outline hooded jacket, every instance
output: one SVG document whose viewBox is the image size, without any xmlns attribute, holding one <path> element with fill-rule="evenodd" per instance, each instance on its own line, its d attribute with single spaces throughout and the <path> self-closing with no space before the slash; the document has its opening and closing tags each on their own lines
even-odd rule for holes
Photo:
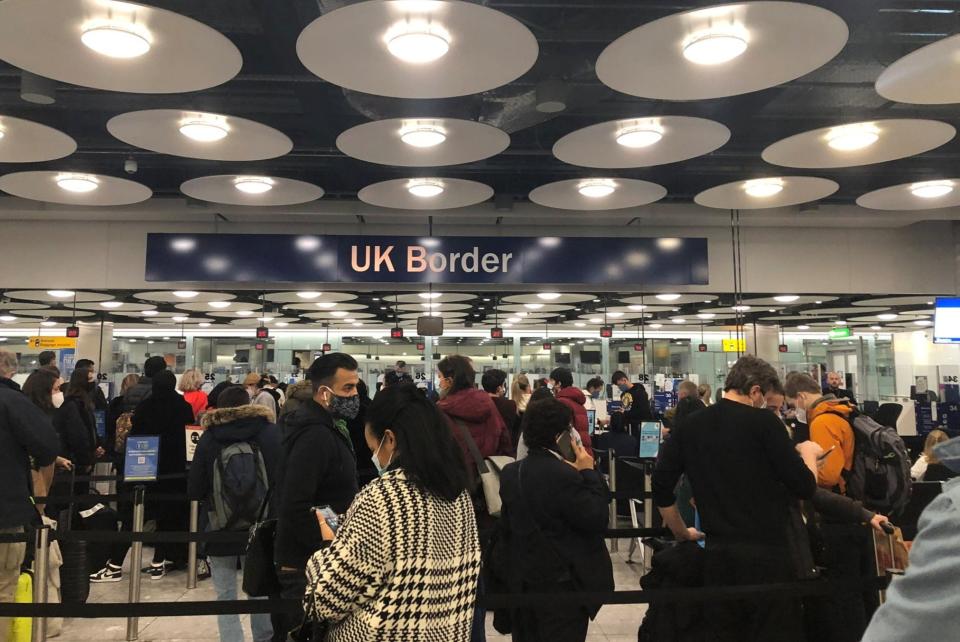
<svg viewBox="0 0 960 642">
<path fill-rule="evenodd" d="M 137 383 L 130 387 L 123 396 L 123 405 L 122 412 L 133 412 L 137 407 L 141 403 L 152 395 L 152 378 L 144 376 L 142 376 Z"/>
<path fill-rule="evenodd" d="M 468 472 L 473 480 L 477 474 L 477 465 L 471 456 L 459 423 L 465 424 L 483 458 L 496 455 L 515 456 L 511 436 L 489 393 L 473 388 L 467 388 L 448 395 L 436 404 L 446 417 L 451 430 L 463 452 Z"/>
<path fill-rule="evenodd" d="M 839 488 L 841 494 L 845 493 L 846 485 L 843 475 L 844 471 L 849 471 L 852 467 L 855 444 L 855 437 L 849 421 L 854 409 L 847 400 L 838 399 L 832 395 L 826 395 L 816 401 L 807 411 L 810 439 L 820 445 L 825 452 L 835 447 L 834 451 L 828 455 L 818 473 L 818 486 L 828 489 Z"/>
<path fill-rule="evenodd" d="M 282 458 L 277 487 L 279 491 L 277 506 L 278 525 L 275 546 L 275 561 L 282 567 L 305 569 L 307 561 L 321 546 L 322 538 L 317 520 L 311 507 L 328 505 L 338 514 L 345 513 L 358 491 L 356 464 L 350 441 L 334 425 L 333 416 L 311 398 L 293 413 L 284 415 L 281 423 L 282 445 Z"/>
<path fill-rule="evenodd" d="M 289 386 L 286 392 L 286 401 L 281 409 L 281 418 L 293 413 L 313 398 L 313 391 L 311 382 L 308 380 L 303 380 Z"/>
<path fill-rule="evenodd" d="M 650 406 L 650 401 L 646 389 L 642 383 L 635 383 L 628 391 L 621 396 L 624 408 L 624 418 L 627 424 L 634 425 L 638 425 L 642 421 L 646 421 L 653 420 L 653 416 Z"/>
<path fill-rule="evenodd" d="M 592 457 L 593 453 L 591 439 L 589 432 L 588 420 L 585 405 L 586 397 L 582 390 L 574 386 L 570 386 L 558 389 L 555 396 L 559 401 L 571 409 L 573 416 L 573 424 L 579 435 L 584 448 Z"/>
<path fill-rule="evenodd" d="M 203 435 L 197 445 L 190 471 L 187 491 L 191 500 L 209 502 L 213 492 L 213 470 L 221 450 L 228 445 L 240 442 L 247 442 L 256 446 L 262 456 L 267 473 L 268 488 L 274 488 L 281 457 L 281 441 L 278 427 L 270 421 L 270 412 L 257 404 L 211 410 L 203 416 L 201 424 L 205 429 Z M 206 546 L 208 554 L 216 556 L 241 555 L 247 546 L 243 543 L 235 544 L 209 542 Z M 207 505 L 203 511 L 209 510 Z"/>
</svg>

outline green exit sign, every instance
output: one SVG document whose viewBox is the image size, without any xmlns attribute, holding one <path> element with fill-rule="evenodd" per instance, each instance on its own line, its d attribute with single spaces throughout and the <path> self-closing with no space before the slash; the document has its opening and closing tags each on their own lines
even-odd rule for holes
<svg viewBox="0 0 960 642">
<path fill-rule="evenodd" d="M 836 327 L 829 330 L 828 334 L 829 338 L 834 339 L 848 338 L 852 336 L 852 332 L 851 328 L 847 327 Z"/>
</svg>

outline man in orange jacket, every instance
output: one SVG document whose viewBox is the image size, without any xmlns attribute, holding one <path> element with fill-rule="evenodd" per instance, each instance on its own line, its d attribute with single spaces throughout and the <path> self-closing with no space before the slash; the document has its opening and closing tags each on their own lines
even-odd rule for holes
<svg viewBox="0 0 960 642">
<path fill-rule="evenodd" d="M 818 472 L 818 486 L 827 489 L 837 489 L 840 494 L 845 494 L 846 486 L 843 473 L 852 467 L 855 444 L 854 435 L 849 420 L 854 409 L 847 399 L 839 399 L 830 394 L 823 395 L 819 386 L 813 378 L 804 373 L 794 372 L 787 376 L 785 384 L 785 394 L 788 404 L 797 408 L 798 418 L 805 416 L 805 423 L 809 426 L 810 440 L 820 444 L 826 456 Z"/>
</svg>

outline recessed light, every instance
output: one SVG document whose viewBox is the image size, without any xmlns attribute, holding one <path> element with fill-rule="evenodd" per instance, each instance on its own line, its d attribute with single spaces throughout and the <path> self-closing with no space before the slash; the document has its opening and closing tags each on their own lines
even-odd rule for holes
<svg viewBox="0 0 960 642">
<path fill-rule="evenodd" d="M 440 298 L 442 295 L 442 293 L 436 292 L 422 292 L 417 295 L 421 298 L 430 300 Z"/>
<path fill-rule="evenodd" d="M 85 46 L 102 55 L 114 58 L 126 59 L 139 57 L 147 53 L 151 47 L 150 36 L 140 25 L 130 24 L 106 23 L 95 23 L 86 27 L 81 35 L 81 41 Z"/>
<path fill-rule="evenodd" d="M 274 320 L 274 317 L 266 316 L 265 316 L 257 318 L 259 319 L 257 320 L 263 323 L 267 323 L 270 322 Z"/>
<path fill-rule="evenodd" d="M 912 322 L 917 326 L 927 326 L 932 325 L 932 322 L 928 320 L 919 320 Z"/>
<path fill-rule="evenodd" d="M 797 330 L 809 330 L 810 328 L 810 326 L 806 325 L 798 325 L 797 328 Z"/>
<path fill-rule="evenodd" d="M 211 326 L 211 323 L 207 322 L 202 322 L 197 325 L 202 328 L 206 328 Z"/>
<path fill-rule="evenodd" d="M 317 298 L 323 294 L 321 292 L 311 291 L 296 292 L 297 297 L 309 300 Z"/>
<path fill-rule="evenodd" d="M 265 193 L 273 189 L 274 185 L 274 181 L 268 177 L 246 176 L 238 176 L 234 181 L 234 187 L 238 190 L 247 194 L 257 195 Z"/>
<path fill-rule="evenodd" d="M 647 308 L 649 306 L 638 304 L 632 304 L 634 305 L 629 305 L 628 308 L 632 311 L 641 311 Z"/>
<path fill-rule="evenodd" d="M 736 312 L 742 312 L 749 311 L 752 307 L 748 305 L 739 305 L 737 306 L 733 306 L 731 309 Z"/>
<path fill-rule="evenodd" d="M 544 292 L 542 293 L 538 293 L 537 296 L 539 299 L 550 301 L 555 300 L 561 297 L 561 293 L 551 292 Z"/>
<path fill-rule="evenodd" d="M 5 135 L 5 133 L 3 129 L 0 129 L 0 139 L 3 139 Z"/>
<path fill-rule="evenodd" d="M 583 196 L 589 198 L 602 198 L 608 196 L 614 192 L 616 188 L 614 181 L 607 179 L 592 179 L 580 183 L 577 188 L 579 193 Z"/>
<path fill-rule="evenodd" d="M 130 340 L 129 338 L 129 343 L 136 343 L 138 339 L 132 338 Z"/>
<path fill-rule="evenodd" d="M 276 328 L 277 327 L 288 327 L 289 323 L 287 322 L 278 322 L 274 324 Z"/>
<path fill-rule="evenodd" d="M 329 314 L 334 317 L 341 318 L 347 317 L 349 313 L 345 311 L 333 311 Z"/>
<path fill-rule="evenodd" d="M 173 294 L 176 297 L 184 299 L 195 298 L 199 293 L 195 291 L 174 291 Z"/>
<path fill-rule="evenodd" d="M 758 179 L 745 181 L 743 188 L 746 193 L 750 196 L 758 198 L 765 198 L 773 196 L 781 192 L 784 188 L 783 180 L 779 178 L 771 179 Z"/>
<path fill-rule="evenodd" d="M 544 306 L 544 304 L 538 303 L 526 303 L 525 302 L 524 307 L 529 309 L 534 310 L 542 309 Z"/>
<path fill-rule="evenodd" d="M 791 303 L 799 299 L 799 295 L 779 295 L 773 297 L 775 301 L 782 303 Z"/>
<path fill-rule="evenodd" d="M 158 311 L 154 310 L 145 310 L 141 312 L 142 317 L 143 316 L 156 316 L 159 314 Z"/>
<path fill-rule="evenodd" d="M 671 321 L 672 322 L 676 324 L 682 324 L 686 322 L 687 321 L 683 318 L 672 318 Z"/>
<path fill-rule="evenodd" d="M 56 298 L 67 298 L 75 296 L 75 291 L 64 290 L 48 290 L 46 293 L 50 296 Z"/>
<path fill-rule="evenodd" d="M 229 128 L 223 118 L 219 116 L 211 114 L 197 114 L 199 115 L 182 120 L 180 124 L 179 130 L 181 134 L 197 142 L 213 142 L 221 140 L 227 136 L 229 132 Z"/>
<path fill-rule="evenodd" d="M 928 305 L 932 305 L 930 306 L 934 305 L 934 302 L 932 301 L 927 301 L 926 304 Z"/>
<path fill-rule="evenodd" d="M 778 310 L 774 309 L 768 309 L 768 312 L 773 313 L 774 313 Z"/>
<path fill-rule="evenodd" d="M 94 175 L 69 173 L 57 175 L 56 182 L 60 188 L 70 192 L 79 193 L 88 193 L 98 188 L 100 182 Z"/>
<path fill-rule="evenodd" d="M 109 309 L 113 309 L 121 307 L 124 303 L 117 301 L 105 301 L 100 303 L 101 307 Z"/>
<path fill-rule="evenodd" d="M 696 316 L 701 319 L 712 319 L 716 317 L 716 313 L 700 313 Z"/>
<path fill-rule="evenodd" d="M 819 305 L 823 303 L 822 302 L 821 300 L 817 300 L 816 299 L 815 304 Z"/>
<path fill-rule="evenodd" d="M 442 183 L 437 179 L 415 179 L 408 182 L 407 190 L 411 195 L 423 198 L 430 198 L 435 197 L 443 193 L 445 189 Z"/>
<path fill-rule="evenodd" d="M 581 322 L 575 322 L 574 325 L 576 327 L 585 327 L 586 325 L 585 323 Z"/>
<path fill-rule="evenodd" d="M 226 301 L 210 301 L 207 306 L 217 309 L 224 309 L 230 306 L 232 302 Z"/>
<path fill-rule="evenodd" d="M 247 310 L 239 310 L 235 313 L 239 316 L 244 317 L 248 317 L 254 315 L 253 311 Z"/>
<path fill-rule="evenodd" d="M 331 309 L 337 306 L 337 302 L 319 302 L 314 304 L 317 308 L 324 309 Z M 386 309 L 385 307 L 380 309 Z"/>
<path fill-rule="evenodd" d="M 53 327 L 57 325 L 57 322 L 53 321 L 42 321 L 40 325 L 44 327 Z"/>
<path fill-rule="evenodd" d="M 880 131 L 873 123 L 855 123 L 855 124 L 840 126 L 832 128 L 826 137 L 828 146 L 838 151 L 854 151 L 863 149 L 873 144 L 879 139 Z"/>
<path fill-rule="evenodd" d="M 0 322 L 7 322 L 7 323 L 16 321 L 17 317 L 9 315 L 0 315 Z"/>
<path fill-rule="evenodd" d="M 877 318 L 881 320 L 887 321 L 896 319 L 899 315 L 895 313 L 886 313 L 882 314 L 877 314 Z"/>
<path fill-rule="evenodd" d="M 187 321 L 189 317 L 183 316 L 173 316 L 171 319 L 173 322 L 182 323 Z"/>
<path fill-rule="evenodd" d="M 684 58 L 693 63 L 701 65 L 716 65 L 725 63 L 743 54 L 748 47 L 747 34 L 744 28 L 732 25 L 726 28 L 710 29 L 691 34 L 683 43 L 682 48 Z"/>
<path fill-rule="evenodd" d="M 928 199 L 944 196 L 952 192 L 954 188 L 954 182 L 947 180 L 942 181 L 928 181 L 915 183 L 910 186 L 910 192 L 916 197 Z"/>
<path fill-rule="evenodd" d="M 652 323 L 648 326 L 652 329 L 658 329 L 662 328 L 662 324 L 658 323 Z"/>
<path fill-rule="evenodd" d="M 668 302 L 677 300 L 681 298 L 681 294 L 664 293 L 666 294 L 658 294 L 654 296 L 659 300 Z"/>
<path fill-rule="evenodd" d="M 434 125 L 424 124 L 415 124 L 401 129 L 400 136 L 401 141 L 410 146 L 420 148 L 427 148 L 434 147 L 443 143 L 446 139 L 446 133 L 442 128 Z"/>
<path fill-rule="evenodd" d="M 647 124 L 640 124 L 624 128 L 617 132 L 616 140 L 618 144 L 630 148 L 642 148 L 651 146 L 659 142 L 663 137 L 663 128 L 653 123 Z"/>
<path fill-rule="evenodd" d="M 431 21 L 423 19 L 418 19 L 401 22 L 388 31 L 385 37 L 388 51 L 397 58 L 405 62 L 413 64 L 423 64 L 435 61 L 444 56 L 449 50 L 450 35 L 442 27 Z"/>
<path fill-rule="evenodd" d="M 162 341 L 163 340 L 167 341 L 171 339 L 170 338 L 169 336 L 166 336 L 162 337 Z"/>
</svg>

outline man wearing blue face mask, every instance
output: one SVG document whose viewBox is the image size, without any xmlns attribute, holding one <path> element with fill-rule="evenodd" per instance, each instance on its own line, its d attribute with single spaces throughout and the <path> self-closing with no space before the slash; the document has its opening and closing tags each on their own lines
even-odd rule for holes
<svg viewBox="0 0 960 642">
<path fill-rule="evenodd" d="M 323 540 L 313 507 L 328 505 L 338 514 L 344 514 L 358 492 L 356 461 L 346 422 L 357 415 L 359 407 L 357 362 L 345 353 L 330 353 L 316 359 L 307 372 L 314 396 L 282 419 L 283 459 L 280 467 L 277 533 L 275 545 L 275 560 L 279 579 L 283 589 L 280 597 L 301 599 L 304 593 L 306 561 L 321 547 Z M 288 615 L 275 615 L 274 620 L 275 640 L 286 640 L 286 633 L 299 625 L 301 617 Z"/>
<path fill-rule="evenodd" d="M 594 377 L 587 382 L 584 390 L 586 398 L 586 401 L 584 405 L 587 410 L 595 410 L 596 425 L 601 429 L 606 429 L 609 424 L 609 416 L 606 405 L 606 400 L 602 398 L 602 392 L 604 385 L 603 380 L 599 377 Z"/>
</svg>

